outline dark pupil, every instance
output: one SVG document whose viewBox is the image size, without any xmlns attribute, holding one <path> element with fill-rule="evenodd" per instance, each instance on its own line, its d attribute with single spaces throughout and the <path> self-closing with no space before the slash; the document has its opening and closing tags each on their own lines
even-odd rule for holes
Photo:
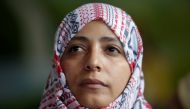
<svg viewBox="0 0 190 109">
<path fill-rule="evenodd" d="M 75 52 L 79 50 L 79 47 L 77 46 L 73 47 L 72 47 L 70 51 L 73 52 Z"/>
<path fill-rule="evenodd" d="M 115 48 L 111 47 L 112 48 L 109 48 L 110 53 L 111 52 L 115 52 L 116 51 Z"/>
</svg>

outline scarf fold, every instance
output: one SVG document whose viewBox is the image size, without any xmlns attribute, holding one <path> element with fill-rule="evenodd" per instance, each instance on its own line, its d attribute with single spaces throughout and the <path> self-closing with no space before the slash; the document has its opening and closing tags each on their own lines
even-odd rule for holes
<svg viewBox="0 0 190 109">
<path fill-rule="evenodd" d="M 60 64 L 60 59 L 69 41 L 88 23 L 95 20 L 100 20 L 104 22 L 116 35 L 121 42 L 123 46 L 126 58 L 131 68 L 132 74 L 126 87 L 122 93 L 115 101 L 111 103 L 106 107 L 101 109 L 132 109 L 130 108 L 139 109 L 152 109 L 148 102 L 144 98 L 144 78 L 142 70 L 143 48 L 142 40 L 137 28 L 137 27 L 131 17 L 124 11 L 119 8 L 113 6 L 108 4 L 100 3 L 90 3 L 81 6 L 76 9 L 68 14 L 66 16 L 63 20 L 59 26 L 55 36 L 54 56 L 53 61 L 52 71 L 49 75 L 47 82 L 41 101 L 39 109 L 89 109 L 85 107 L 82 107 L 73 95 L 68 87 L 65 76 Z"/>
</svg>

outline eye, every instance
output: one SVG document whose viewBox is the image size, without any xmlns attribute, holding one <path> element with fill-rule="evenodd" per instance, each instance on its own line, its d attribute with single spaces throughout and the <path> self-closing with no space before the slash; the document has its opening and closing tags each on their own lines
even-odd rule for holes
<svg viewBox="0 0 190 109">
<path fill-rule="evenodd" d="M 76 45 L 69 47 L 68 52 L 71 53 L 83 52 L 84 50 L 84 48 L 80 46 Z"/>
<path fill-rule="evenodd" d="M 106 52 L 110 55 L 116 55 L 121 53 L 119 49 L 113 46 L 109 46 L 108 48 L 107 46 Z"/>
</svg>

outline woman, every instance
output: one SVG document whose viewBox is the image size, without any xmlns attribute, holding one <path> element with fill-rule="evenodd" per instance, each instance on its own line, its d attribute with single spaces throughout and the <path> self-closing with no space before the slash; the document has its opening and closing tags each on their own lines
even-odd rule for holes
<svg viewBox="0 0 190 109">
<path fill-rule="evenodd" d="M 144 81 L 142 69 L 142 65 L 143 47 L 141 38 L 136 26 L 130 16 L 120 9 L 111 5 L 100 3 L 92 3 L 88 4 L 85 4 L 71 12 L 64 18 L 60 25 L 56 34 L 54 53 L 53 69 L 49 76 L 45 90 L 40 105 L 40 109 L 54 108 L 59 109 L 83 109 L 87 108 L 94 109 L 129 109 L 133 108 L 137 109 L 142 108 L 151 108 L 151 107 L 144 98 L 143 94 L 144 88 Z"/>
</svg>

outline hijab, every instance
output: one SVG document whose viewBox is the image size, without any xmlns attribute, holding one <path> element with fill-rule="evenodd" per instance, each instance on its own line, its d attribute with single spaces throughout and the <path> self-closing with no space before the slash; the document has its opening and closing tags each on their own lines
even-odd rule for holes
<svg viewBox="0 0 190 109">
<path fill-rule="evenodd" d="M 129 80 L 127 85 L 123 91 L 118 98 L 107 106 L 102 109 L 132 109 L 130 108 L 139 109 L 151 109 L 151 107 L 145 99 L 143 94 L 144 90 L 144 78 L 142 68 L 143 51 L 143 47 L 142 40 L 136 25 L 130 16 L 124 11 L 114 6 L 108 4 L 100 3 L 88 3 L 90 4 L 85 4 L 79 7 L 73 11 L 67 14 L 65 18 L 64 18 L 59 26 L 55 36 L 54 54 L 53 61 L 52 71 L 49 75 L 47 82 L 41 101 L 39 109 L 89 109 L 81 106 L 75 97 L 74 97 L 69 88 L 63 71 L 62 70 L 60 62 L 61 57 L 69 41 L 88 23 L 95 20 L 100 20 L 104 22 L 116 35 L 120 41 L 122 43 L 126 58 L 130 66 L 132 73 Z"/>
</svg>

